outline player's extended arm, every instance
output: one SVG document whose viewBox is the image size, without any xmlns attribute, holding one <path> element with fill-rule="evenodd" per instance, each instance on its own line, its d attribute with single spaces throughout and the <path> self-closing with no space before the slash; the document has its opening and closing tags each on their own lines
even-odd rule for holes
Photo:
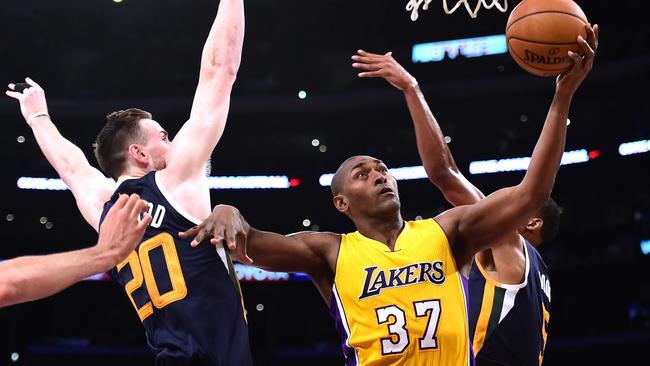
<svg viewBox="0 0 650 366">
<path fill-rule="evenodd" d="M 13 259 L 0 263 L 0 307 L 40 299 L 56 293 L 89 276 L 109 270 L 129 255 L 140 241 L 146 228 L 151 220 L 151 216 L 147 215 L 138 223 L 137 218 L 138 214 L 146 210 L 147 204 L 135 194 L 130 196 L 122 195 L 108 213 L 102 227 L 97 244 L 93 247 L 69 252 L 38 256 L 27 256 Z"/>
<path fill-rule="evenodd" d="M 285 235 L 250 228 L 248 235 L 247 246 L 248 252 L 255 260 L 255 265 L 271 271 L 294 272 L 303 272 L 314 278 L 330 269 L 327 259 L 328 249 L 341 240 L 338 234 L 323 232 L 301 232 Z"/>
<path fill-rule="evenodd" d="M 231 91 L 240 65 L 245 25 L 243 0 L 221 0 L 217 15 L 203 49 L 198 83 L 189 120 L 185 123 L 172 142 L 167 160 L 167 169 L 163 170 L 165 186 L 169 188 L 193 178 L 200 178 L 205 175 L 207 161 L 222 135 L 224 130 L 229 109 Z"/>
<path fill-rule="evenodd" d="M 565 144 L 568 114 L 573 95 L 592 68 L 597 46 L 597 38 L 598 27 L 587 26 L 588 42 L 579 37 L 580 54 L 568 53 L 574 63 L 571 69 L 561 74 L 557 79 L 555 94 L 540 136 L 533 152 L 527 172 L 519 185 L 499 190 L 473 205 L 463 206 L 447 211 L 448 216 L 444 213 L 438 217 L 443 227 L 448 224 L 447 217 L 457 217 L 456 230 L 446 230 L 456 234 L 451 240 L 460 245 L 458 255 L 467 260 L 477 252 L 499 242 L 514 230 L 539 207 L 547 201 L 554 185 L 555 176 L 559 168 Z"/>
<path fill-rule="evenodd" d="M 340 242 L 340 236 L 332 233 L 314 232 L 303 232 L 287 235 L 283 235 L 259 230 L 251 227 L 236 208 L 228 205 L 217 205 L 209 216 L 201 224 L 179 234 L 183 238 L 195 237 L 190 245 L 195 246 L 211 236 L 210 242 L 214 245 L 225 243 L 234 254 L 235 259 L 247 264 L 251 264 L 271 271 L 298 272 L 306 273 L 316 279 L 330 268 L 326 257 L 331 253 L 330 249 L 336 244 Z"/>
<path fill-rule="evenodd" d="M 6 94 L 20 102 L 21 111 L 27 123 L 31 127 L 38 145 L 49 162 L 72 191 L 82 215 L 92 227 L 98 230 L 100 217 L 102 212 L 102 205 L 110 198 L 115 186 L 98 170 L 90 165 L 83 152 L 74 144 L 62 136 L 50 118 L 48 111 L 44 90 L 31 79 L 26 78 L 26 82 L 32 86 L 21 92 L 14 91 L 15 84 L 9 84 L 9 90 Z"/>
<path fill-rule="evenodd" d="M 351 58 L 354 60 L 353 67 L 363 70 L 358 76 L 363 78 L 370 77 L 380 77 L 384 79 L 404 94 L 413 123 L 415 129 L 418 151 L 429 179 L 439 188 L 447 200 L 455 206 L 469 204 L 477 202 L 484 197 L 483 193 L 466 179 L 459 170 L 448 146 L 444 140 L 444 136 L 436 119 L 430 109 L 416 79 L 405 70 L 392 56 L 391 52 L 381 55 L 360 50 Z"/>
</svg>

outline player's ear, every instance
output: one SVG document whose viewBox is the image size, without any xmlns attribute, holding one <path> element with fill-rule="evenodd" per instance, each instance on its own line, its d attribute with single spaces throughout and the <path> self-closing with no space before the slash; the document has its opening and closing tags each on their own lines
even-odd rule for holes
<svg viewBox="0 0 650 366">
<path fill-rule="evenodd" d="M 146 164 L 148 163 L 148 158 L 146 153 L 141 145 L 137 144 L 131 144 L 128 148 L 128 155 L 135 160 L 141 163 Z"/>
<path fill-rule="evenodd" d="M 349 204 L 347 200 L 344 196 L 339 194 L 333 197 L 333 201 L 335 206 L 337 210 L 343 213 L 347 212 L 349 208 Z"/>
<path fill-rule="evenodd" d="M 527 222 L 526 227 L 526 229 L 530 231 L 532 231 L 539 230 L 543 224 L 543 220 L 540 218 L 532 218 Z"/>
</svg>

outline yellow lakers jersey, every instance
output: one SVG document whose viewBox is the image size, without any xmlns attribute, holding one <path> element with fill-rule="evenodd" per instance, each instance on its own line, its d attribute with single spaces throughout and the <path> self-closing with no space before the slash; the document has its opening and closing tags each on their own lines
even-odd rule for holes
<svg viewBox="0 0 650 366">
<path fill-rule="evenodd" d="M 347 365 L 377 365 L 466 366 L 470 362 L 469 343 L 464 282 L 458 271 L 446 236 L 434 219 L 406 222 L 392 252 L 385 244 L 368 238 L 357 232 L 343 235 L 337 261 L 332 300 L 330 309 L 343 340 Z"/>
</svg>

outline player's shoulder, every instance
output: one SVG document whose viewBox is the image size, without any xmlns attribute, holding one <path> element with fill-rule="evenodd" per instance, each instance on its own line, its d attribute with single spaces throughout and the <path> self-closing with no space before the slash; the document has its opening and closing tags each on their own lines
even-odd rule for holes
<svg viewBox="0 0 650 366">
<path fill-rule="evenodd" d="M 290 237 L 294 237 L 298 239 L 319 259 L 319 263 L 309 275 L 313 278 L 325 275 L 326 277 L 332 275 L 335 271 L 336 265 L 341 247 L 342 235 L 337 233 L 329 232 L 304 231 L 287 235 Z"/>
<path fill-rule="evenodd" d="M 540 271 L 545 272 L 549 272 L 548 267 L 545 262 L 542 256 L 539 252 L 537 248 L 529 242 L 525 241 L 528 253 L 528 258 Z"/>
<path fill-rule="evenodd" d="M 139 178 L 134 178 L 130 177 L 125 179 L 121 179 L 104 189 L 101 195 L 96 195 L 97 200 L 100 201 L 104 211 L 109 210 L 117 200 L 121 194 L 138 194 L 141 199 L 147 186 L 147 174 L 143 177 Z"/>
<path fill-rule="evenodd" d="M 463 206 L 458 206 L 448 209 L 437 215 L 432 219 L 440 226 L 446 231 L 451 229 L 457 227 L 462 218 L 465 213 L 472 205 L 461 205 Z"/>
<path fill-rule="evenodd" d="M 153 171 L 141 177 L 132 177 L 120 178 L 115 185 L 111 199 L 116 200 L 119 194 L 133 194 L 131 193 L 141 194 L 146 187 L 149 187 L 155 184 L 154 172 Z"/>
<path fill-rule="evenodd" d="M 338 249 L 340 246 L 342 239 L 343 235 L 338 233 L 330 232 L 323 232 L 319 233 L 321 234 L 319 239 L 326 248 L 329 249 L 338 251 Z"/>
<path fill-rule="evenodd" d="M 93 196 L 97 198 L 98 201 L 104 202 L 108 201 L 116 190 L 118 186 L 116 182 L 110 179 L 106 179 L 105 183 L 97 186 Z"/>
</svg>

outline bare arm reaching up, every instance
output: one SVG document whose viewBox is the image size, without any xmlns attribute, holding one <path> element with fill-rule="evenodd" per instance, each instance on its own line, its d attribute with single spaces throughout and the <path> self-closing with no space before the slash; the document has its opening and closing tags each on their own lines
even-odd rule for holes
<svg viewBox="0 0 650 366">
<path fill-rule="evenodd" d="M 532 155 L 529 167 L 521 183 L 516 186 L 499 190 L 473 205 L 462 206 L 449 210 L 436 218 L 454 243 L 455 256 L 460 263 L 467 264 L 475 253 L 501 241 L 512 232 L 548 200 L 553 187 L 555 178 L 564 150 L 566 136 L 567 118 L 573 95 L 591 70 L 593 66 L 598 37 L 598 26 L 587 26 L 588 41 L 579 37 L 580 54 L 569 52 L 574 64 L 572 68 L 557 78 L 555 94 L 543 128 Z"/>
<path fill-rule="evenodd" d="M 404 93 L 408 108 L 415 128 L 418 151 L 428 177 L 441 191 L 447 200 L 455 206 L 475 203 L 484 198 L 484 194 L 464 177 L 457 166 L 438 123 L 430 109 L 416 79 L 405 70 L 393 57 L 391 52 L 382 55 L 359 50 L 357 55 L 351 56 L 354 61 L 353 67 L 363 70 L 358 76 L 362 78 L 377 77 L 383 78 L 396 88 Z"/>
<path fill-rule="evenodd" d="M 210 203 L 207 194 L 207 182 L 205 178 L 206 164 L 212 152 L 223 134 L 230 105 L 230 94 L 240 65 L 245 25 L 243 0 L 221 0 L 219 6 L 218 13 L 210 31 L 202 53 L 200 74 L 189 120 L 183 126 L 171 144 L 167 159 L 167 168 L 161 171 L 161 178 L 165 187 L 184 208 L 197 217 L 206 217 L 210 211 Z M 196 192 L 205 192 L 200 195 Z"/>
<path fill-rule="evenodd" d="M 80 211 L 88 223 L 97 231 L 99 227 L 99 221 L 102 211 L 103 204 L 109 199 L 115 188 L 114 184 L 109 181 L 99 170 L 91 166 L 83 153 L 78 147 L 62 136 L 52 121 L 49 115 L 44 91 L 42 87 L 28 77 L 25 81 L 31 86 L 21 93 L 14 90 L 16 84 L 9 84 L 9 89 L 6 94 L 20 102 L 21 111 L 25 120 L 32 129 L 37 142 L 41 150 L 49 162 L 72 191 Z"/>
</svg>

